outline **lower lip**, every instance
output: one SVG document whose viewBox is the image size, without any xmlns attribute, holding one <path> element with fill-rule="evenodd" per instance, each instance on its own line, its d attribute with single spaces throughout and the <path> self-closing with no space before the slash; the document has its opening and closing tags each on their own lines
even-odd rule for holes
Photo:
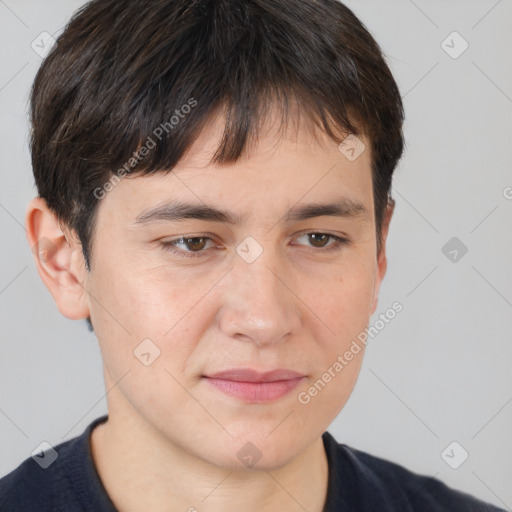
<svg viewBox="0 0 512 512">
<path fill-rule="evenodd" d="M 211 378 L 205 378 L 209 383 L 227 395 L 232 396 L 244 401 L 251 402 L 266 402 L 278 399 L 284 396 L 293 390 L 302 381 L 303 377 L 298 378 L 271 382 L 245 382 Z"/>
</svg>

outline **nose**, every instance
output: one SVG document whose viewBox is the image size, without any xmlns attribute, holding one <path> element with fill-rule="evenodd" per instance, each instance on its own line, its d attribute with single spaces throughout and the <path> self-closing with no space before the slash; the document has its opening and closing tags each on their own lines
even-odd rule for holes
<svg viewBox="0 0 512 512">
<path fill-rule="evenodd" d="M 282 342 L 298 331 L 301 325 L 300 292 L 294 289 L 294 284 L 289 272 L 285 272 L 284 264 L 279 264 L 278 258 L 266 249 L 254 262 L 248 263 L 239 257 L 235 258 L 234 267 L 228 275 L 224 290 L 223 304 L 219 311 L 219 323 L 221 331 L 228 337 L 249 340 L 261 346 Z"/>
</svg>

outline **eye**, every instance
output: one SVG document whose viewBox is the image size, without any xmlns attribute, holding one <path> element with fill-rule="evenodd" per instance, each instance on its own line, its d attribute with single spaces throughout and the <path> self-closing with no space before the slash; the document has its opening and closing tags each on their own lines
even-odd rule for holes
<svg viewBox="0 0 512 512">
<path fill-rule="evenodd" d="M 315 232 L 309 232 L 301 235 L 298 239 L 304 238 L 306 237 L 308 241 L 312 243 L 312 247 L 319 249 L 328 248 L 323 251 L 338 250 L 343 246 L 348 244 L 349 240 L 345 238 L 335 235 L 327 233 Z M 331 239 L 333 243 L 328 243 Z"/>
<path fill-rule="evenodd" d="M 199 257 L 206 247 L 208 241 L 213 242 L 210 237 L 202 236 L 198 236 L 194 237 L 181 237 L 177 239 L 166 242 L 161 242 L 164 249 L 183 257 Z M 177 247 L 179 246 L 187 248 L 186 251 Z"/>
</svg>

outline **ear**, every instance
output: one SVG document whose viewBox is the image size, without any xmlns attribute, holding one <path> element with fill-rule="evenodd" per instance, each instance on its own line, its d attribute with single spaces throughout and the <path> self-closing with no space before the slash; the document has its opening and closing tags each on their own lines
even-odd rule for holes
<svg viewBox="0 0 512 512">
<path fill-rule="evenodd" d="M 86 270 L 80 243 L 68 229 L 61 230 L 61 224 L 53 212 L 48 207 L 44 199 L 37 197 L 29 202 L 26 212 L 25 223 L 28 241 L 34 255 L 37 270 L 41 278 L 50 292 L 60 312 L 66 317 L 74 320 L 89 318 L 89 310 L 86 291 L 84 287 L 86 276 Z"/>
<path fill-rule="evenodd" d="M 395 200 L 390 198 L 387 204 L 386 209 L 382 223 L 382 240 L 381 249 L 377 257 L 377 265 L 374 286 L 373 296 L 370 309 L 370 317 L 377 309 L 380 286 L 385 275 L 387 269 L 386 246 L 386 242 L 390 223 L 394 210 L 395 204 Z"/>
</svg>

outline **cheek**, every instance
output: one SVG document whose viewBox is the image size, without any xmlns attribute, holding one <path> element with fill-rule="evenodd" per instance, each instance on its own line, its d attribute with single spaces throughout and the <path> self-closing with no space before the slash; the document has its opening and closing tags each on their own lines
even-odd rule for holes
<svg viewBox="0 0 512 512">
<path fill-rule="evenodd" d="M 156 347 L 155 353 L 161 352 L 150 367 L 161 366 L 175 372 L 183 373 L 187 361 L 207 328 L 214 320 L 214 311 L 211 306 L 215 291 L 211 289 L 219 279 L 212 276 L 194 277 L 188 272 L 177 269 L 147 268 L 142 270 L 130 265 L 124 266 L 118 265 L 97 276 L 91 291 L 96 297 L 101 297 L 101 305 L 95 304 L 95 328 L 96 334 L 101 343 L 105 361 L 119 378 L 125 368 L 139 368 L 140 363 L 134 358 L 134 351 L 143 340 L 150 339 Z"/>
<path fill-rule="evenodd" d="M 342 266 L 339 271 L 331 274 L 330 278 L 324 280 L 323 286 L 310 286 L 307 301 L 314 313 L 328 326 L 328 330 L 332 335 L 330 339 L 332 348 L 341 349 L 367 327 L 370 319 L 370 307 L 372 302 L 374 283 L 374 271 L 372 261 L 361 261 L 357 264 Z"/>
<path fill-rule="evenodd" d="M 315 409 L 315 414 L 330 423 L 335 419 L 351 395 L 359 374 L 363 360 L 365 348 L 360 336 L 368 326 L 370 315 L 370 303 L 373 293 L 373 275 L 371 270 L 361 265 L 360 267 L 354 266 L 340 277 L 331 280 L 322 292 L 318 291 L 310 296 L 311 304 L 315 304 L 314 313 L 322 319 L 322 323 L 314 322 L 319 326 L 314 336 L 316 343 L 315 351 L 319 362 L 314 376 L 298 402 L 307 410 Z"/>
<path fill-rule="evenodd" d="M 102 272 L 95 277 L 93 286 L 96 290 L 106 311 L 99 311 L 100 315 L 107 314 L 109 322 L 118 321 L 132 337 L 149 336 L 162 337 L 175 326 L 179 326 L 193 311 L 195 307 L 212 286 L 211 279 L 199 276 L 194 277 L 189 271 L 176 268 L 168 268 L 144 266 L 131 259 L 125 263 L 102 267 Z"/>
</svg>

